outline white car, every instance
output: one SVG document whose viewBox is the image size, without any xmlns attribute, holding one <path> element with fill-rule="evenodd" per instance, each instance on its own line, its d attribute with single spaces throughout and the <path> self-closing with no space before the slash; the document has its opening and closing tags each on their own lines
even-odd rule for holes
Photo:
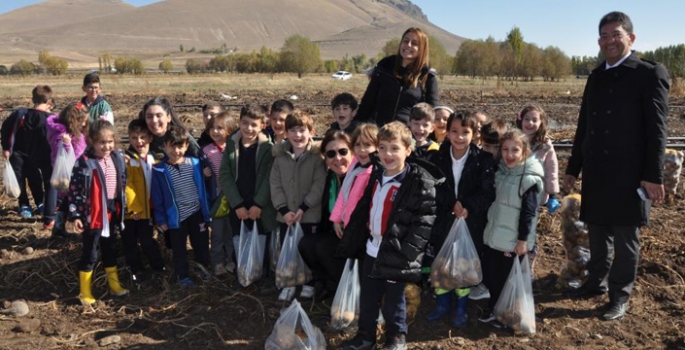
<svg viewBox="0 0 685 350">
<path fill-rule="evenodd" d="M 347 80 L 351 78 L 352 76 L 353 75 L 349 72 L 345 71 L 338 71 L 332 75 L 332 78 L 340 80 Z"/>
</svg>

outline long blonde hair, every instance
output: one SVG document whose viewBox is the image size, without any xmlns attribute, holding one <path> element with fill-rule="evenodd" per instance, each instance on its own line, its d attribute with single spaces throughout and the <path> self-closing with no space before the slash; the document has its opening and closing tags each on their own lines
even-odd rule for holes
<svg viewBox="0 0 685 350">
<path fill-rule="evenodd" d="M 412 33 L 418 37 L 419 43 L 419 49 L 418 56 L 411 64 L 407 66 L 408 74 L 405 78 L 405 83 L 410 83 L 412 87 L 418 86 L 419 82 L 423 75 L 427 74 L 428 72 L 423 72 L 424 68 L 429 66 L 429 41 L 427 35 L 420 29 L 415 27 L 411 27 L 404 32 L 399 43 L 397 53 L 397 59 L 396 59 L 393 71 L 394 75 L 399 78 L 404 78 L 399 74 L 399 70 L 402 65 L 401 50 L 402 42 L 407 34 Z"/>
</svg>

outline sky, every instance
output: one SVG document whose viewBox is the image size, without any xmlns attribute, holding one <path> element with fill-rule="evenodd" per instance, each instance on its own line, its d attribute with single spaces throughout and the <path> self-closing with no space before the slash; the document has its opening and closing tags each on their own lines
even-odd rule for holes
<svg viewBox="0 0 685 350">
<path fill-rule="evenodd" d="M 685 43 L 685 1 L 673 0 L 650 0 L 646 1 L 632 0 L 604 0 L 600 1 L 580 0 L 561 1 L 529 0 L 515 1 L 507 0 L 458 1 L 452 0 L 410 0 L 421 8 L 431 22 L 452 33 L 470 39 L 485 39 L 490 36 L 499 41 L 505 39 L 508 32 L 514 27 L 518 27 L 522 32 L 524 41 L 535 44 L 543 48 L 551 45 L 556 46 L 570 56 L 595 56 L 599 52 L 597 43 L 599 19 L 605 14 L 612 11 L 621 11 L 627 13 L 633 21 L 635 34 L 637 38 L 633 48 L 640 51 L 650 51 L 662 46 Z M 42 0 L 0 0 L 0 14 L 37 2 Z M 143 6 L 159 0 L 124 0 L 136 6 Z"/>
</svg>

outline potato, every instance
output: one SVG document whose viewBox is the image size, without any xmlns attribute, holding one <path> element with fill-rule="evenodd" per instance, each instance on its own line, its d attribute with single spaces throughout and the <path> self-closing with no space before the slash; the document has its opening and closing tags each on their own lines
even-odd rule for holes
<svg viewBox="0 0 685 350">
<path fill-rule="evenodd" d="M 347 311 L 343 313 L 342 317 L 342 321 L 346 324 L 348 325 L 352 323 L 357 318 L 355 312 L 349 311 Z"/>
</svg>

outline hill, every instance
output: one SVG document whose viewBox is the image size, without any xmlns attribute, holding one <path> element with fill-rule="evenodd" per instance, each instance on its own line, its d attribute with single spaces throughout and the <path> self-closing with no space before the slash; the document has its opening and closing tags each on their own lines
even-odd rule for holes
<svg viewBox="0 0 685 350">
<path fill-rule="evenodd" d="M 64 52 L 72 51 L 94 55 L 106 51 L 121 54 L 143 54 L 177 52 L 181 44 L 187 48 L 206 49 L 217 48 L 224 44 L 241 52 L 248 52 L 264 46 L 278 50 L 287 37 L 294 34 L 302 34 L 319 43 L 324 58 L 338 58 L 346 54 L 355 55 L 363 53 L 375 56 L 386 41 L 400 35 L 409 26 L 418 26 L 439 38 L 449 52 L 455 52 L 463 39 L 431 24 L 419 7 L 406 0 L 170 0 L 134 8 L 117 0 L 54 0 L 7 13 L 0 18 L 16 21 L 25 17 L 28 10 L 34 7 L 49 6 L 51 10 L 31 11 L 37 21 L 44 15 L 52 18 L 54 14 L 72 11 L 79 20 L 63 20 L 40 26 L 18 30 L 4 29 L 7 34 L 0 37 L 0 51 L 28 50 L 35 51 L 43 49 Z M 108 14 L 96 18 L 82 15 L 88 8 L 94 8 L 93 13 Z M 112 6 L 111 10 L 95 10 L 96 6 Z"/>
</svg>

